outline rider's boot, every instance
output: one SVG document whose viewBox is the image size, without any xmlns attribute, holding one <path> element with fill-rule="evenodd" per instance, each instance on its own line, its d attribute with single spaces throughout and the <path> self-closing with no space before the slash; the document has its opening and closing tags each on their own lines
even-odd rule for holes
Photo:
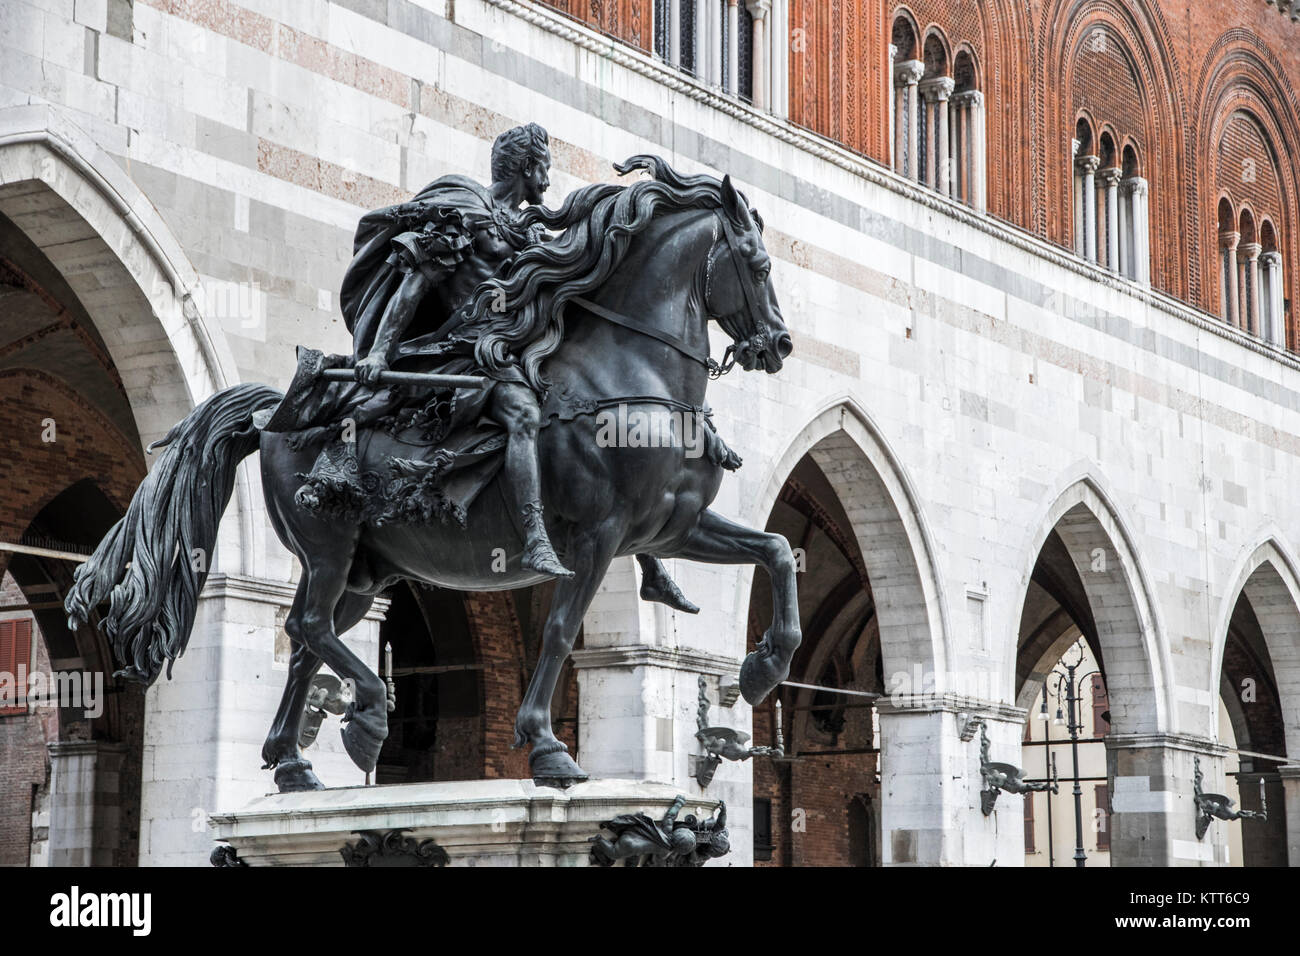
<svg viewBox="0 0 1300 956">
<path fill-rule="evenodd" d="M 539 411 L 536 398 L 526 386 L 503 382 L 494 390 L 494 418 L 506 428 L 508 434 L 505 464 L 505 477 L 513 499 L 519 510 L 525 537 L 525 550 L 521 563 L 524 568 L 559 577 L 572 577 L 573 573 L 560 562 L 550 540 L 543 520 L 537 452 L 537 434 L 539 426 Z"/>
<path fill-rule="evenodd" d="M 522 517 L 525 534 L 525 550 L 521 563 L 524 568 L 559 577 L 573 577 L 573 573 L 560 562 L 551 543 L 544 524 L 542 504 L 536 499 L 522 505 Z"/>
<path fill-rule="evenodd" d="M 652 555 L 638 554 L 636 557 L 642 569 L 642 583 L 639 596 L 643 600 L 661 603 L 686 613 L 696 614 L 700 608 L 688 600 L 672 578 L 668 574 L 661 561 Z"/>
</svg>

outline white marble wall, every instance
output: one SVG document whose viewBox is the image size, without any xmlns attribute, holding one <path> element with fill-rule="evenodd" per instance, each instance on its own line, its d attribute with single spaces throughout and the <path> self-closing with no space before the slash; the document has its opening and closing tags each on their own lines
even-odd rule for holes
<svg viewBox="0 0 1300 956">
<path fill-rule="evenodd" d="M 1247 561 L 1270 539 L 1294 598 L 1300 505 L 1292 491 L 1300 454 L 1300 364 L 1150 290 L 1095 270 L 1053 246 L 911 187 L 895 175 L 701 88 L 532 5 L 483 0 L 431 1 L 242 0 L 240 16 L 209 23 L 195 4 L 133 5 L 129 33 L 112 25 L 116 4 L 12 0 L 0 7 L 0 130 L 58 127 L 77 143 L 195 288 L 230 282 L 256 284 L 260 306 L 235 316 L 195 307 L 174 327 L 136 310 L 124 329 L 164 329 L 173 354 L 157 359 L 190 370 L 190 401 L 219 380 L 287 381 L 296 343 L 346 347 L 335 298 L 356 220 L 374 196 L 409 194 L 442 172 L 486 175 L 490 139 L 505 126 L 537 118 L 553 132 L 553 200 L 635 152 L 660 152 L 685 171 L 729 171 L 765 217 L 776 285 L 797 349 L 780 376 L 732 373 L 710 392 L 720 431 L 747 462 L 715 502 L 721 512 L 761 527 L 792 464 L 811 450 L 836 479 L 878 588 L 886 674 L 916 665 L 936 674 L 941 703 L 884 718 L 884 850 L 891 861 L 1012 865 L 1020 831 L 980 815 L 968 747 L 955 739 L 956 714 L 965 708 L 989 715 L 996 747 L 1015 753 L 1015 640 L 1027 581 L 1043 538 L 1070 507 L 1082 507 L 1078 541 L 1099 539 L 1120 570 L 1096 586 L 1113 597 L 1115 645 L 1133 649 L 1108 660 L 1113 680 L 1146 682 L 1151 708 L 1134 721 L 1179 779 L 1130 770 L 1162 806 L 1190 790 L 1182 747 L 1210 747 L 1217 720 L 1219 646 Z M 693 619 L 638 605 L 630 566 L 611 576 L 588 620 L 582 684 L 583 760 L 589 771 L 688 785 L 696 672 L 719 673 L 742 656 L 750 571 L 678 563 L 673 573 L 705 609 Z M 184 828 L 192 807 L 255 792 L 256 751 L 278 698 L 269 603 L 212 596 L 176 681 L 152 691 L 142 859 L 186 853 L 199 842 Z M 294 571 L 262 518 L 252 471 L 222 533 L 223 571 L 286 584 Z M 749 766 L 726 766 L 711 789 L 735 807 L 737 828 L 747 826 Z M 108 231 L 114 220 L 80 172 L 61 187 L 71 205 Z M 1156 854 L 1158 862 L 1212 863 L 1187 842 L 1182 809 Z M 43 178 L 26 154 L 0 135 L 4 183 Z M 157 255 L 112 244 L 136 283 Z M 182 784 L 185 739 L 212 742 Z M 968 594 L 983 597 L 982 633 L 971 633 Z M 131 400 L 146 415 L 150 386 L 141 383 Z M 967 780 L 938 794 L 937 775 Z M 90 311 L 110 323 L 110 302 Z"/>
</svg>

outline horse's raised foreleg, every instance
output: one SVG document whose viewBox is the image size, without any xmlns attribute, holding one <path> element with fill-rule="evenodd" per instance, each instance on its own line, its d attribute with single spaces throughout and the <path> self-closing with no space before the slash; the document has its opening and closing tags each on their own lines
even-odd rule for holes
<svg viewBox="0 0 1300 956">
<path fill-rule="evenodd" d="M 567 746 L 554 735 L 551 723 L 552 698 L 562 668 L 571 651 L 583 618 L 604 576 L 615 550 L 610 532 L 574 537 L 572 549 L 566 553 L 575 576 L 557 581 L 550 612 L 544 627 L 539 659 L 516 719 L 515 747 L 531 744 L 530 764 L 535 782 L 563 786 L 587 779 L 586 775 L 568 752 Z"/>
<path fill-rule="evenodd" d="M 752 705 L 757 705 L 788 676 L 791 660 L 802 639 L 799 619 L 795 561 L 789 544 L 783 536 L 743 526 L 706 509 L 675 556 L 707 563 L 733 564 L 754 563 L 765 567 L 771 579 L 773 596 L 773 617 L 771 625 L 754 652 L 746 657 L 741 667 L 740 686 L 745 699 Z"/>
<path fill-rule="evenodd" d="M 285 689 L 274 721 L 263 748 L 264 769 L 275 769 L 275 781 L 280 792 L 324 789 L 323 785 L 313 772 L 311 763 L 302 757 L 298 743 L 307 698 L 312 680 L 322 664 L 321 659 L 301 640 L 291 639 L 292 649 Z M 344 633 L 361 620 L 374 602 L 372 595 L 347 592 L 334 611 L 334 629 L 336 634 Z M 298 607 L 304 591 L 300 588 L 293 604 Z"/>
</svg>

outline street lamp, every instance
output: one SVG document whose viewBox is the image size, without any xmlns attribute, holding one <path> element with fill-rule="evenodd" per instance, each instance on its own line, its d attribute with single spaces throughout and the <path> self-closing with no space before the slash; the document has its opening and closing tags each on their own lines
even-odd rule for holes
<svg viewBox="0 0 1300 956">
<path fill-rule="evenodd" d="M 1082 725 L 1077 704 L 1080 700 L 1079 689 L 1081 682 L 1100 672 L 1095 669 L 1081 675 L 1077 673 L 1084 662 L 1083 644 L 1077 642 L 1071 650 L 1077 655 L 1073 661 L 1069 660 L 1070 650 L 1057 666 L 1064 666 L 1065 670 L 1053 669 L 1050 676 L 1055 678 L 1055 694 L 1058 704 L 1055 724 L 1060 724 L 1062 720 L 1062 711 L 1059 703 L 1062 698 L 1062 689 L 1064 685 L 1067 716 L 1066 726 L 1070 739 L 1072 752 L 1076 845 L 1074 857 L 1076 867 L 1085 867 L 1086 855 L 1083 848 L 1083 841 L 1080 775 L 1078 749 L 1079 735 Z"/>
</svg>

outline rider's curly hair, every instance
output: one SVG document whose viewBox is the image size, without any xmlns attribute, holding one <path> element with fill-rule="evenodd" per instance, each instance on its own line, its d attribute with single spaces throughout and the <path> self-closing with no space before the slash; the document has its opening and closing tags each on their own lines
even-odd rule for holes
<svg viewBox="0 0 1300 956">
<path fill-rule="evenodd" d="M 529 162 L 550 164 L 548 132 L 535 122 L 502 132 L 493 143 L 491 161 L 491 174 L 494 182 L 500 182 L 511 178 Z"/>
</svg>

